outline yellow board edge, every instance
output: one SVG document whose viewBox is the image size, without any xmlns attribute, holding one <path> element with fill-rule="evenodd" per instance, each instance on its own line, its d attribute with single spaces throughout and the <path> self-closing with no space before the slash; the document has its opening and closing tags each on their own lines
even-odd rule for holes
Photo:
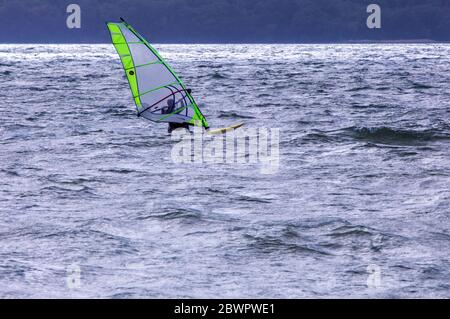
<svg viewBox="0 0 450 319">
<path fill-rule="evenodd" d="M 226 133 L 237 129 L 240 128 L 246 124 L 242 122 L 243 123 L 236 124 L 232 126 L 225 128 L 218 129 L 212 130 L 207 131 L 207 134 L 211 135 L 215 135 L 226 134 Z"/>
</svg>

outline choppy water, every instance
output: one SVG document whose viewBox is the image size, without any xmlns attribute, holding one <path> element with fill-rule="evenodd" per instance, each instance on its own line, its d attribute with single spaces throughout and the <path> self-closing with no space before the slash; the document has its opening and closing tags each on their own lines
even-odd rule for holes
<svg viewBox="0 0 450 319">
<path fill-rule="evenodd" d="M 170 158 L 172 144 L 164 126 L 155 126 L 136 117 L 126 80 L 115 52 L 110 45 L 14 45 L 0 45 L 0 297 L 105 297 L 110 298 L 219 297 L 449 297 L 450 293 L 450 175 L 450 45 L 166 45 L 156 46 L 189 85 L 214 128 L 245 120 L 249 127 L 281 128 L 281 166 L 277 175 L 261 175 L 257 167 L 228 165 L 175 165 Z"/>
</svg>

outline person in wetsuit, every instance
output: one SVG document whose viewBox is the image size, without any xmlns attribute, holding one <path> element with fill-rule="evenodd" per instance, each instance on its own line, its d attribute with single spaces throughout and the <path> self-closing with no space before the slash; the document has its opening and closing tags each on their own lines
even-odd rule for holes
<svg viewBox="0 0 450 319">
<path fill-rule="evenodd" d="M 185 123 L 175 123 L 169 122 L 168 133 L 170 134 L 175 130 L 181 128 L 183 128 L 189 131 L 189 124 Z M 167 102 L 168 107 L 164 109 L 163 110 L 164 114 L 169 114 L 175 111 L 175 107 L 176 107 L 174 99 L 168 99 Z"/>
</svg>

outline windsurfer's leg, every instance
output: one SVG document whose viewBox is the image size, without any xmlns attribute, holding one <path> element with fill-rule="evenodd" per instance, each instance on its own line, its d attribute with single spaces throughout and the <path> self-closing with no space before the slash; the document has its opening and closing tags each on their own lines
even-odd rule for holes
<svg viewBox="0 0 450 319">
<path fill-rule="evenodd" d="M 168 128 L 169 133 L 171 133 L 176 130 L 182 128 L 189 130 L 189 125 L 184 123 L 169 123 L 169 130 Z"/>
</svg>

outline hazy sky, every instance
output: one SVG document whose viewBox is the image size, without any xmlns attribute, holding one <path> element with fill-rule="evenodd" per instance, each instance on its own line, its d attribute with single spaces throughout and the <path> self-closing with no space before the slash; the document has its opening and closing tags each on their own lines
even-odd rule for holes
<svg viewBox="0 0 450 319">
<path fill-rule="evenodd" d="M 73 0 L 69 1 L 57 0 L 0 0 L 0 15 L 2 23 L 0 30 L 0 42 L 109 42 L 109 37 L 103 22 L 124 17 L 152 42 L 179 42 L 183 43 L 202 42 L 218 43 L 223 42 L 340 42 L 344 41 L 430 39 L 440 41 L 450 41 L 450 0 L 444 0 L 150 0 Z M 381 29 L 369 29 L 365 23 L 369 14 L 365 11 L 370 3 L 378 3 L 382 8 Z M 67 14 L 66 9 L 71 2 L 81 6 L 81 29 L 69 29 L 66 25 Z"/>
</svg>

